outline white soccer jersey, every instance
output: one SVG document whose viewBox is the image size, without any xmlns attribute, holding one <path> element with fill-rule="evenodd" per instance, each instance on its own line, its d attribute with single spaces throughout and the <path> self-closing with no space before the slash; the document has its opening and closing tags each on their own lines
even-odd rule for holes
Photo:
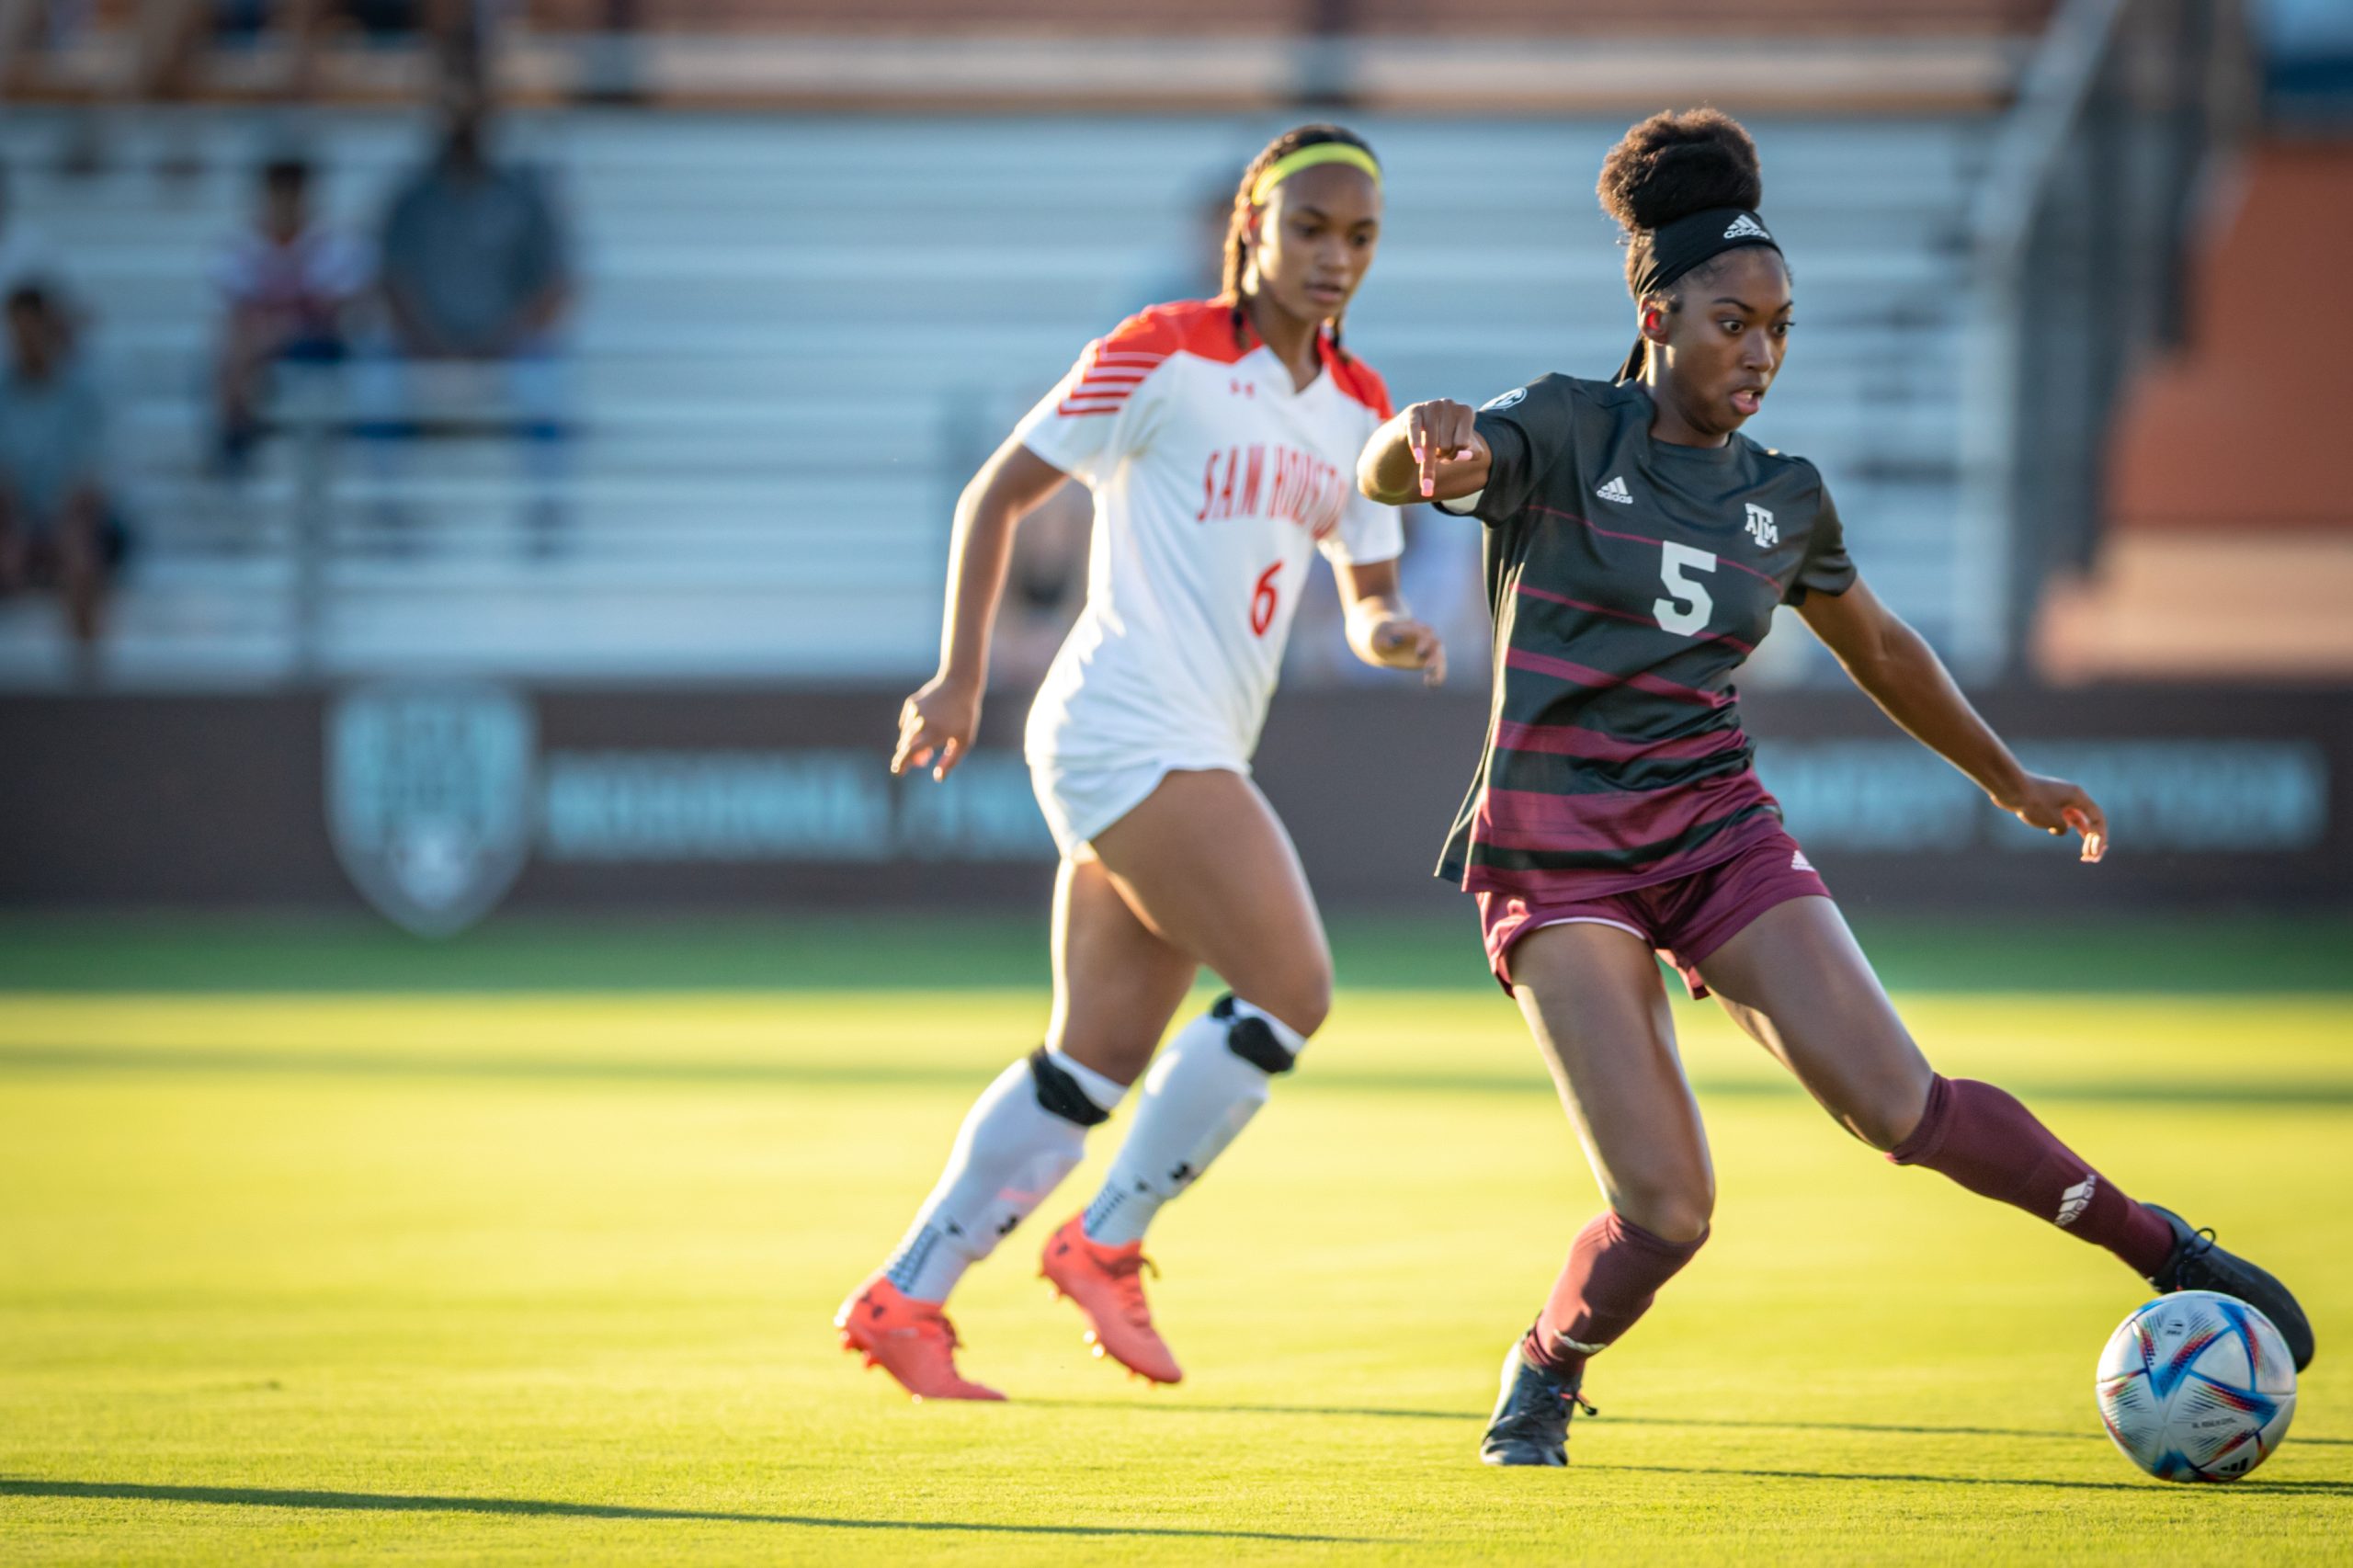
<svg viewBox="0 0 2353 1568">
<path fill-rule="evenodd" d="M 1237 345 L 1229 305 L 1189 301 L 1149 308 L 1090 346 L 1069 374 L 1017 427 L 1017 437 L 1039 457 L 1089 484 L 1095 495 L 1087 601 L 1043 681 L 1029 717 L 1026 746 L 1032 764 L 1091 767 L 1155 761 L 1169 767 L 1244 767 L 1254 751 L 1314 546 L 1338 565 L 1394 559 L 1404 545 L 1397 511 L 1363 500 L 1354 483 L 1355 460 L 1370 435 L 1392 413 L 1384 383 L 1368 366 L 1322 345 L 1322 372 L 1303 391 L 1264 344 Z"/>
</svg>

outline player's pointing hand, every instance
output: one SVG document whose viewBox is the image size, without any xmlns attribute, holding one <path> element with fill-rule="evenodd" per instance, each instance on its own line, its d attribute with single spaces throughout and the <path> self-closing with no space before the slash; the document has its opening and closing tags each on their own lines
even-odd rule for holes
<svg viewBox="0 0 2353 1568">
<path fill-rule="evenodd" d="M 982 704 L 979 687 L 942 674 L 928 681 L 904 702 L 899 722 L 900 735 L 889 767 L 893 775 L 931 765 L 934 779 L 943 781 L 970 750 Z"/>
<path fill-rule="evenodd" d="M 1413 405 L 1407 412 L 1409 446 L 1417 467 L 1419 493 L 1423 497 L 1434 496 L 1442 467 L 1448 462 L 1466 460 L 1477 455 L 1473 441 L 1474 411 L 1466 404 L 1446 400 L 1434 400 Z"/>
</svg>

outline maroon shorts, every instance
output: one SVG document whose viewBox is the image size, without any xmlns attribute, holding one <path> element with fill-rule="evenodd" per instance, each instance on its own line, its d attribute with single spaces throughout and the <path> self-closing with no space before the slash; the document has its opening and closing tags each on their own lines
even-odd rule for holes
<svg viewBox="0 0 2353 1568">
<path fill-rule="evenodd" d="M 1694 999 L 1709 994 L 1697 968 L 1766 909 L 1798 897 L 1828 895 L 1827 888 L 1790 835 L 1777 827 L 1726 860 L 1672 880 L 1599 896 L 1579 896 L 1568 889 L 1559 897 L 1529 898 L 1483 891 L 1477 896 L 1491 970 L 1507 991 L 1511 988 L 1508 963 L 1511 948 L 1526 934 L 1545 926 L 1584 922 L 1614 926 L 1644 940 L 1681 973 Z"/>
</svg>

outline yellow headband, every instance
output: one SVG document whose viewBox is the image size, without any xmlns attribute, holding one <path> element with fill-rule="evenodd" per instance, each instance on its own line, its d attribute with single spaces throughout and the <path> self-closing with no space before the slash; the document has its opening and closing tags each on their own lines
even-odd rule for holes
<svg viewBox="0 0 2353 1568">
<path fill-rule="evenodd" d="M 1363 149 L 1345 142 L 1321 142 L 1299 149 L 1277 160 L 1261 174 L 1252 187 L 1250 196 L 1251 205 L 1264 205 L 1276 187 L 1290 176 L 1308 167 L 1339 162 L 1360 169 L 1381 184 L 1381 169 L 1375 159 Z"/>
</svg>

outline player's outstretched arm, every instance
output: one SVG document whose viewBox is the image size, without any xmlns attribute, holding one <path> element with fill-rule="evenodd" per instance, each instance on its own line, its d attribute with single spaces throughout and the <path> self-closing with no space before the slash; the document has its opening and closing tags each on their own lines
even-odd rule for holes
<svg viewBox="0 0 2353 1568">
<path fill-rule="evenodd" d="M 951 540 L 939 670 L 904 703 L 891 770 L 894 775 L 930 765 L 935 779 L 944 779 L 970 749 L 978 723 L 986 681 L 991 635 L 1017 523 L 1067 477 L 1020 442 L 1010 437 L 987 460 L 959 498 Z"/>
<path fill-rule="evenodd" d="M 1433 628 L 1414 619 L 1401 591 L 1397 561 L 1393 560 L 1365 564 L 1338 566 L 1336 575 L 1346 613 L 1346 629 L 1348 643 L 1361 662 L 1377 666 L 1421 670 L 1426 685 L 1435 687 L 1445 679 L 1446 659 L 1443 642 Z"/>
<path fill-rule="evenodd" d="M 1474 494 L 1486 485 L 1493 453 L 1472 426 L 1476 412 L 1464 403 L 1437 400 L 1409 405 L 1382 425 L 1370 438 L 1359 458 L 1357 482 L 1365 497 L 1384 505 L 1402 506 L 1426 500 L 1449 500 Z"/>
<path fill-rule="evenodd" d="M 1971 705 L 1926 639 L 1889 610 L 1859 577 L 1843 594 L 1809 593 L 1799 609 L 1810 629 L 1836 654 L 1850 676 L 1898 724 L 1972 778 L 2002 808 L 2029 824 L 2059 835 L 2072 828 L 2083 836 L 2082 860 L 2096 863 L 2105 853 L 2109 837 L 2103 812 L 2085 790 L 2071 781 L 2029 773 Z"/>
</svg>

